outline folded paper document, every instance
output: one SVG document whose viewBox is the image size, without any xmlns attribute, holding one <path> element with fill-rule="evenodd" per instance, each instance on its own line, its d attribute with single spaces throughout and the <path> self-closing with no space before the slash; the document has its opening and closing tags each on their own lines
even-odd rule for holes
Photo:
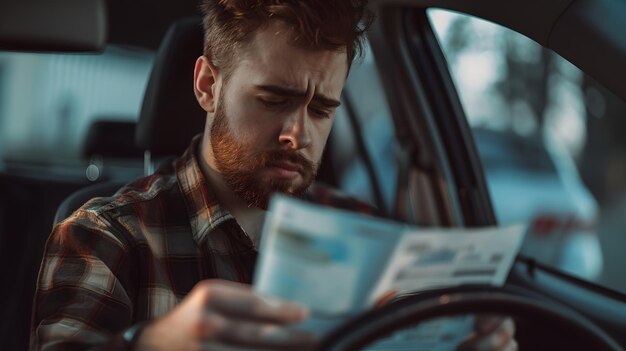
<svg viewBox="0 0 626 351">
<path fill-rule="evenodd" d="M 301 303 L 309 307 L 313 317 L 306 327 L 323 332 L 353 316 L 368 309 L 391 295 L 466 284 L 488 284 L 498 286 L 503 285 L 522 242 L 525 226 L 492 227 L 476 229 L 460 228 L 421 228 L 370 216 L 320 206 L 278 194 L 272 200 L 264 225 L 254 286 L 256 292 Z"/>
</svg>

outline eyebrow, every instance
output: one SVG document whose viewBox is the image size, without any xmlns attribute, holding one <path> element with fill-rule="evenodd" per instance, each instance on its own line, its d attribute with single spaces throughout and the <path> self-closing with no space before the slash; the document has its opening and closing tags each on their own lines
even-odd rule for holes
<svg viewBox="0 0 626 351">
<path fill-rule="evenodd" d="M 278 95 L 282 96 L 291 97 L 306 97 L 307 94 L 306 91 L 302 91 L 295 89 L 280 86 L 272 85 L 257 85 L 256 88 Z M 315 94 L 312 99 L 326 106 L 327 107 L 332 108 L 340 106 L 341 102 L 332 98 L 319 94 Z"/>
</svg>

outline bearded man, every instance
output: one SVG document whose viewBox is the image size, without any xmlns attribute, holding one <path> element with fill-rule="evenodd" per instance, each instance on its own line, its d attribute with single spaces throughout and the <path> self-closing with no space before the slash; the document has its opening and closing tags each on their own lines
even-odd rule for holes
<svg viewBox="0 0 626 351">
<path fill-rule="evenodd" d="M 201 3 L 204 14 L 205 43 L 204 54 L 196 62 L 193 86 L 198 103 L 207 113 L 205 132 L 192 140 L 189 148 L 178 160 L 159 169 L 155 174 L 130 183 L 110 198 L 93 199 L 54 229 L 49 239 L 39 278 L 34 309 L 31 348 L 39 350 L 91 349 L 164 350 L 294 349 L 315 345 L 311 334 L 286 327 L 307 318 L 307 309 L 292 303 L 257 296 L 250 288 L 262 223 L 271 194 L 277 192 L 320 200 L 331 206 L 339 197 L 312 185 L 352 61 L 361 49 L 365 1 L 347 0 L 308 1 L 284 0 L 205 0 Z"/>
</svg>

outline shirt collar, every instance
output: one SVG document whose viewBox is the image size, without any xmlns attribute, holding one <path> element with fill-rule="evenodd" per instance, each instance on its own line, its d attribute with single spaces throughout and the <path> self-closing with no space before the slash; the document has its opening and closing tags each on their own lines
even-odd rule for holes
<svg viewBox="0 0 626 351">
<path fill-rule="evenodd" d="M 209 183 L 202 172 L 198 161 L 197 154 L 199 145 L 202 139 L 202 133 L 194 137 L 189 147 L 181 157 L 176 162 L 176 174 L 178 182 L 188 214 L 193 238 L 200 247 L 207 238 L 209 234 L 218 226 L 223 223 L 234 218 L 225 208 L 220 205 L 214 190 Z"/>
</svg>

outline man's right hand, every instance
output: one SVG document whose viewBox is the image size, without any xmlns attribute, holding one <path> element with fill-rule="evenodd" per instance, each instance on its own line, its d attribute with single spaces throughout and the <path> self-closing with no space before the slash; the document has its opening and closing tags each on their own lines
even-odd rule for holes
<svg viewBox="0 0 626 351">
<path fill-rule="evenodd" d="M 308 312 L 304 307 L 291 303 L 261 297 L 254 293 L 250 286 L 222 280 L 209 280 L 198 283 L 184 300 L 169 313 L 147 325 L 139 337 L 136 347 L 137 350 L 276 350 L 306 349 L 315 345 L 315 340 L 312 334 L 298 330 L 285 328 L 290 324 L 302 321 L 307 318 Z"/>
</svg>

